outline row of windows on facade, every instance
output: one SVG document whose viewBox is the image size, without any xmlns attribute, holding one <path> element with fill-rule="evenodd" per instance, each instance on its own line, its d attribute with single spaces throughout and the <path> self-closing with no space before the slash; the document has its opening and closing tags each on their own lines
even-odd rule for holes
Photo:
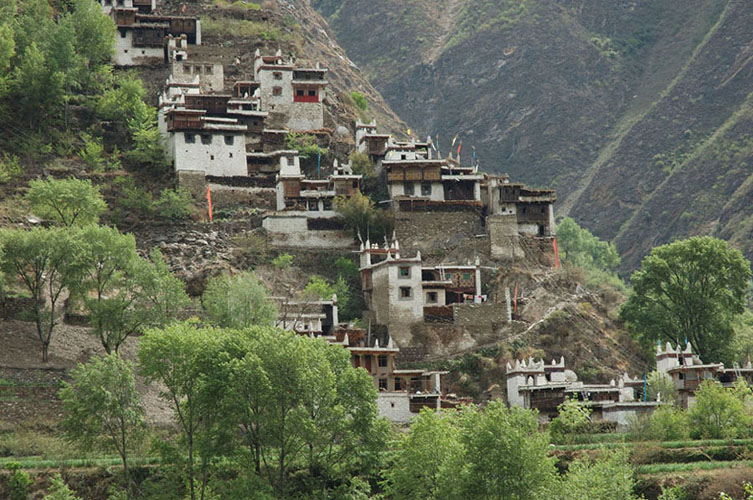
<svg viewBox="0 0 753 500">
<path fill-rule="evenodd" d="M 399 278 L 404 279 L 409 279 L 411 275 L 411 267 L 399 267 Z M 471 272 L 462 272 L 462 280 L 471 280 Z M 454 273 L 450 272 L 445 272 L 445 280 L 454 280 Z"/>
<path fill-rule="evenodd" d="M 213 69 L 212 65 L 190 64 L 183 64 L 183 72 L 186 74 L 196 74 L 198 75 L 203 73 L 204 74 L 209 75 L 213 74 Z"/>
<path fill-rule="evenodd" d="M 214 137 L 210 134 L 201 134 L 201 143 L 205 145 L 211 145 Z M 195 143 L 197 134 L 191 133 L 185 133 L 184 135 L 186 143 L 191 144 Z M 226 145 L 233 145 L 235 137 L 232 135 L 224 135 L 224 141 Z"/>
<path fill-rule="evenodd" d="M 296 97 L 303 97 L 307 95 L 310 97 L 314 97 L 317 96 L 317 91 L 314 89 L 310 89 L 307 91 L 303 89 L 296 89 Z M 282 87 L 276 86 L 272 88 L 272 93 L 274 96 L 278 96 L 282 95 Z"/>
<path fill-rule="evenodd" d="M 430 196 L 432 192 L 432 187 L 431 183 L 427 182 L 423 182 L 421 185 L 421 196 Z M 407 195 L 415 195 L 415 183 L 409 182 L 404 184 L 404 193 Z"/>
</svg>

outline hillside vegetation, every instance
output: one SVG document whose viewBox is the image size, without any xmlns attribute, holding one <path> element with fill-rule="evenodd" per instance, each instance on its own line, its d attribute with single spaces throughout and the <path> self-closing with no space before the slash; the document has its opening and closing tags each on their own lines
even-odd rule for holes
<svg viewBox="0 0 753 500">
<path fill-rule="evenodd" d="M 730 239 L 750 257 L 753 251 L 749 236 L 751 221 L 745 207 L 750 196 L 749 162 L 752 150 L 749 136 L 751 51 L 750 20 L 753 5 L 742 0 L 636 1 L 559 0 L 554 2 L 534 0 L 426 0 L 367 2 L 360 0 L 311 0 L 312 5 L 327 17 L 340 42 L 401 117 L 422 134 L 439 135 L 440 150 L 446 154 L 456 133 L 466 146 L 475 145 L 482 167 L 537 185 L 554 185 L 560 194 L 559 216 L 569 215 L 600 237 L 614 242 L 623 259 L 622 271 L 634 269 L 652 246 L 696 234 L 710 234 Z"/>
</svg>

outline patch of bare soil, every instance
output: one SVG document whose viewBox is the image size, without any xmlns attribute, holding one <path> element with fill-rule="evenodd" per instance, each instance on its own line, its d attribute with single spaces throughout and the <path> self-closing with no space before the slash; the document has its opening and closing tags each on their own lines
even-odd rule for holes
<svg viewBox="0 0 753 500">
<path fill-rule="evenodd" d="M 41 346 L 33 323 L 14 320 L 0 321 L 0 422 L 12 424 L 32 419 L 48 419 L 57 420 L 62 417 L 61 403 L 57 396 L 61 383 L 69 379 L 68 371 L 79 363 L 85 362 L 93 356 L 104 354 L 104 350 L 98 340 L 87 327 L 59 324 L 54 330 L 50 347 L 48 363 L 41 363 Z M 143 378 L 137 375 L 137 386 L 142 396 L 149 423 L 160 425 L 171 423 L 172 411 L 168 403 L 159 397 L 159 387 L 154 384 L 145 384 Z M 138 338 L 132 337 L 127 340 L 120 350 L 122 356 L 131 361 L 136 361 Z"/>
</svg>

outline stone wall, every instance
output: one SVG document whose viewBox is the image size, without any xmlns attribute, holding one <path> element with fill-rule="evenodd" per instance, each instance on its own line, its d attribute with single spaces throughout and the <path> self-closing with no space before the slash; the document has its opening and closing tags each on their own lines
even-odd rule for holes
<svg viewBox="0 0 753 500">
<path fill-rule="evenodd" d="M 489 330 L 494 329 L 507 323 L 508 313 L 508 308 L 506 303 L 492 303 L 491 302 L 476 304 L 474 303 L 460 304 L 453 305 L 454 321 L 457 326 Z"/>
<path fill-rule="evenodd" d="M 525 254 L 520 244 L 520 238 L 518 231 L 517 217 L 513 214 L 488 216 L 486 220 L 487 230 L 490 237 L 491 256 L 497 259 L 512 260 L 525 258 Z"/>
<path fill-rule="evenodd" d="M 210 185 L 211 189 L 213 206 L 215 208 L 251 207 L 270 210 L 275 209 L 275 188 L 235 187 L 212 183 Z"/>
<path fill-rule="evenodd" d="M 471 263 L 477 255 L 484 259 L 489 253 L 489 244 L 482 218 L 480 213 L 473 211 L 459 211 L 455 212 L 395 212 L 395 227 L 400 246 L 405 256 L 413 256 L 417 250 L 420 250 L 424 259 L 424 265 L 431 265 L 452 262 L 460 264 Z"/>
<path fill-rule="evenodd" d="M 183 170 L 181 171 L 177 171 L 176 174 L 179 186 L 186 189 L 197 199 L 203 198 L 206 194 L 206 186 L 205 173 L 202 171 L 193 171 Z"/>
<path fill-rule="evenodd" d="M 332 230 L 309 230 L 307 218 L 303 216 L 274 215 L 264 218 L 262 226 L 269 234 L 271 245 L 282 248 L 316 248 L 347 249 L 355 246 L 352 234 L 346 231 Z"/>
<path fill-rule="evenodd" d="M 393 422 L 402 423 L 407 423 L 417 414 L 410 412 L 410 401 L 408 393 L 396 392 L 380 392 L 378 396 L 377 404 L 379 416 L 385 417 Z"/>
</svg>

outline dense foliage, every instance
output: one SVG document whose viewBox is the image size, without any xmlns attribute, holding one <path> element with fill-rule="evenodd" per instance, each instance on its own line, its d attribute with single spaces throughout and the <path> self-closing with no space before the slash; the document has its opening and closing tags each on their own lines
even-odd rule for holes
<svg viewBox="0 0 753 500">
<path fill-rule="evenodd" d="M 682 345 L 689 341 L 705 362 L 728 362 L 732 356 L 731 347 L 734 319 L 744 312 L 751 273 L 750 264 L 739 251 L 730 247 L 725 241 L 710 237 L 694 237 L 689 239 L 657 247 L 643 260 L 640 270 L 636 271 L 631 278 L 634 290 L 620 312 L 620 317 L 627 322 L 630 331 L 647 346 L 655 346 L 657 341 L 669 341 L 674 345 Z"/>
</svg>

